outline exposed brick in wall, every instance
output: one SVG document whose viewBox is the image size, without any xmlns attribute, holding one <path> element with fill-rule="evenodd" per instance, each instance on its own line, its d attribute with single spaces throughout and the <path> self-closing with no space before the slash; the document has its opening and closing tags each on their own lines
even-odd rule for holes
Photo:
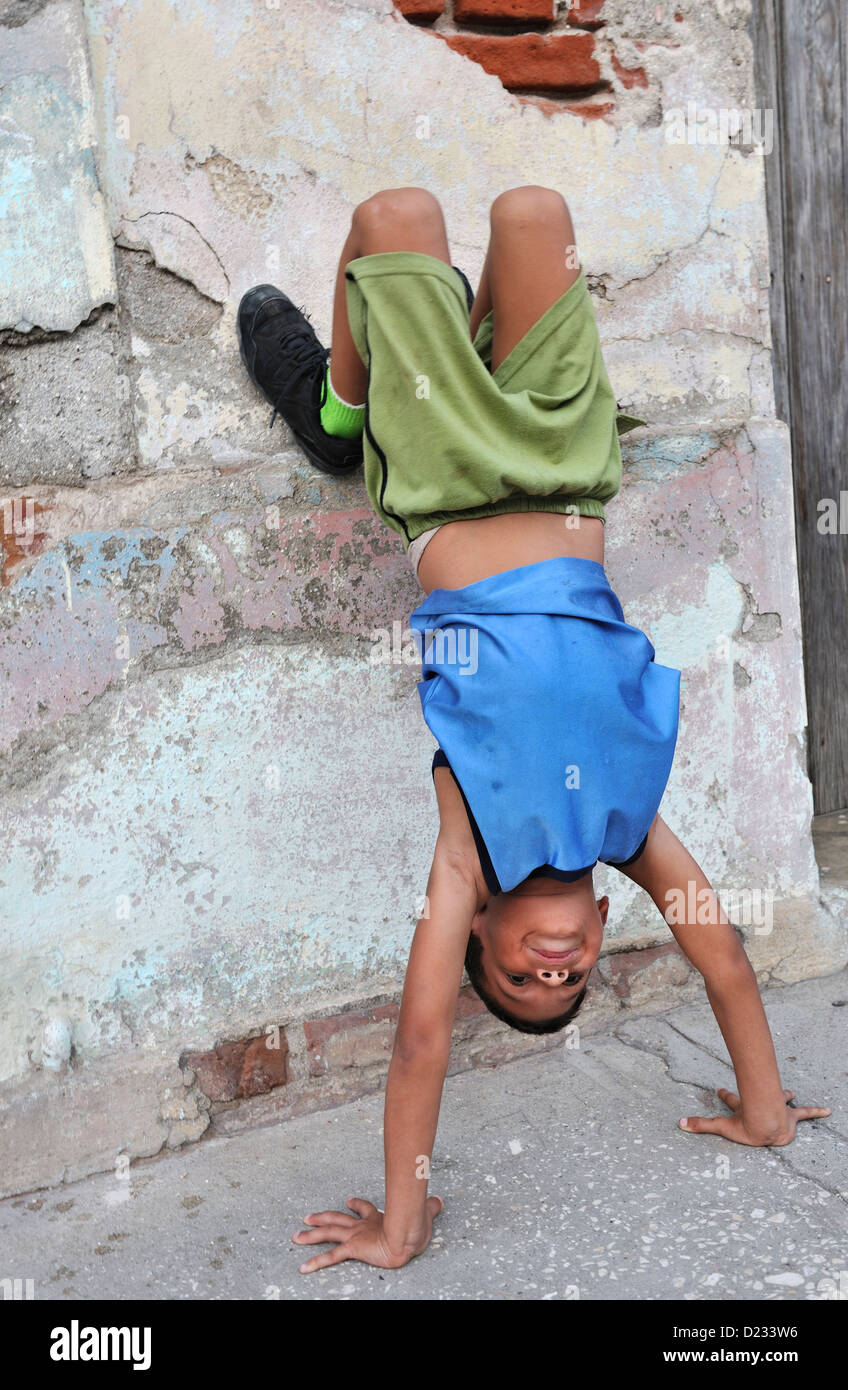
<svg viewBox="0 0 848 1390">
<path fill-rule="evenodd" d="M 191 1053 L 182 1059 L 184 1065 L 194 1072 L 199 1090 L 212 1101 L 235 1101 L 261 1095 L 287 1083 L 289 1050 L 285 1032 L 281 1029 L 278 1034 L 263 1034 L 234 1042 L 228 1042 L 208 1053 Z"/>
<path fill-rule="evenodd" d="M 620 63 L 615 54 L 612 54 L 611 60 L 614 71 L 625 88 L 629 89 L 635 86 L 648 87 L 648 80 L 646 72 L 643 67 L 626 68 Z"/>
<path fill-rule="evenodd" d="M 223 1044 L 208 1052 L 186 1054 L 180 1059 L 186 1081 L 209 1109 L 212 1133 L 231 1133 L 254 1124 L 270 1122 L 283 1115 L 323 1109 L 383 1088 L 391 1057 L 400 1004 L 393 999 L 281 1027 L 271 1034 L 272 1048 L 266 1033 Z M 657 1007 L 687 997 L 695 976 L 674 943 L 610 954 L 601 960 L 591 981 L 586 1004 L 578 1020 L 578 1032 L 591 1034 L 623 1010 Z M 451 1074 L 478 1066 L 495 1066 L 531 1053 L 574 1044 L 565 1034 L 528 1035 L 503 1027 L 490 1014 L 468 984 L 460 990 L 454 1023 L 449 1070 Z"/>
<path fill-rule="evenodd" d="M 366 1065 L 390 1057 L 399 1008 L 396 1003 L 392 1002 L 364 1012 L 355 1011 L 304 1023 L 304 1029 L 307 1045 L 308 1071 L 310 1076 L 317 1076 L 348 1067 Z"/>
<path fill-rule="evenodd" d="M 611 988 L 615 996 L 631 1006 L 639 1005 L 653 997 L 660 997 L 667 991 L 686 985 L 693 977 L 692 969 L 675 943 L 670 943 L 650 949 L 614 954 L 605 958 L 599 968 L 602 977 Z"/>
<path fill-rule="evenodd" d="M 600 13 L 604 6 L 606 0 L 572 0 L 568 7 L 567 18 L 569 24 L 582 27 L 597 27 L 605 22 L 600 18 Z"/>
<path fill-rule="evenodd" d="M 451 34 L 442 36 L 455 51 L 478 62 L 486 71 L 498 77 L 508 90 L 519 91 L 532 88 L 540 92 L 559 94 L 564 92 L 587 93 L 597 90 L 601 83 L 600 67 L 593 55 L 594 41 L 591 35 L 554 35 L 526 33 L 507 36 Z"/>
<path fill-rule="evenodd" d="M 399 0 L 397 7 L 408 20 L 413 23 L 430 23 L 436 20 L 442 15 L 444 8 L 444 0 Z"/>
<path fill-rule="evenodd" d="M 455 0 L 453 14 L 456 24 L 502 25 L 521 22 L 551 24 L 555 17 L 555 6 L 552 0 Z"/>
<path fill-rule="evenodd" d="M 650 68 L 623 61 L 614 50 L 604 14 L 606 0 L 572 0 L 564 5 L 552 0 L 395 0 L 396 9 L 410 22 L 427 29 L 461 55 L 475 61 L 521 101 L 532 103 L 549 116 L 566 110 L 587 119 L 610 117 L 625 94 L 651 89 Z M 669 30 L 685 20 L 682 13 L 657 5 L 650 14 L 661 27 L 656 41 L 635 40 L 624 57 L 631 60 L 634 46 L 641 53 L 653 47 L 677 47 L 669 38 Z"/>
</svg>

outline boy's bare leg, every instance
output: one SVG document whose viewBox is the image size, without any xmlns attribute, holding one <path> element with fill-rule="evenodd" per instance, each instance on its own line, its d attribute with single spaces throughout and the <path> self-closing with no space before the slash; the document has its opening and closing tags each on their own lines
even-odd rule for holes
<svg viewBox="0 0 848 1390">
<path fill-rule="evenodd" d="M 361 404 L 366 398 L 367 372 L 352 338 L 347 312 L 345 271 L 348 263 L 357 257 L 388 251 L 412 251 L 430 255 L 451 264 L 444 219 L 441 207 L 434 195 L 423 189 L 412 187 L 384 190 L 375 194 L 355 208 L 349 233 L 342 252 L 336 279 L 332 329 L 331 380 L 335 393 L 350 404 Z"/>
<path fill-rule="evenodd" d="M 551 189 L 532 185 L 505 191 L 494 200 L 490 213 L 491 233 L 482 276 L 470 317 L 470 331 L 473 339 L 485 314 L 494 309 L 494 336 L 491 368 L 493 372 L 535 322 L 568 290 L 578 277 L 580 268 L 575 249 L 575 234 L 569 209 L 562 195 Z"/>
<path fill-rule="evenodd" d="M 475 298 L 470 313 L 470 335 L 473 342 L 484 316 L 493 309 L 489 268 L 491 253 L 491 242 L 487 250 L 483 268 Z"/>
</svg>

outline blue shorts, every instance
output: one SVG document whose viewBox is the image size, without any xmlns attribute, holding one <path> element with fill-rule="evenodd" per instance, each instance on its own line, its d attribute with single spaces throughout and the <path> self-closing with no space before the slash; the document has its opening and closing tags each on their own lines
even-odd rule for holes
<svg viewBox="0 0 848 1390">
<path fill-rule="evenodd" d="M 487 856 L 489 889 L 509 891 L 542 868 L 566 879 L 588 871 L 598 862 L 622 864 L 636 856 L 659 808 L 672 764 L 678 728 L 680 671 L 655 663 L 654 650 L 645 633 L 627 623 L 601 564 L 581 558 L 559 557 L 500 573 L 457 590 L 435 589 L 413 613 L 409 625 L 418 633 L 422 652 L 422 678 L 418 685 L 423 715 L 454 773 Z"/>
</svg>

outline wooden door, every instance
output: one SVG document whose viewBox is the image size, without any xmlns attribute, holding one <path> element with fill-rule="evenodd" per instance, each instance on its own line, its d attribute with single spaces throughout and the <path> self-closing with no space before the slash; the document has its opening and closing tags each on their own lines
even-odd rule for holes
<svg viewBox="0 0 848 1390">
<path fill-rule="evenodd" d="M 791 429 L 808 716 L 808 760 L 817 814 L 848 807 L 848 0 L 753 0 L 751 31 L 755 55 L 758 105 L 774 110 L 774 149 L 765 159 L 772 274 L 771 305 L 777 414 Z"/>
</svg>

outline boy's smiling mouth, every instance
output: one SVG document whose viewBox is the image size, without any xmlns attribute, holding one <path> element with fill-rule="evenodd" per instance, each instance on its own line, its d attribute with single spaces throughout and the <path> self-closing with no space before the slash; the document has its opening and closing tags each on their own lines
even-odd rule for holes
<svg viewBox="0 0 848 1390">
<path fill-rule="evenodd" d="M 547 961 L 561 963 L 570 959 L 578 953 L 576 948 L 564 951 L 555 951 L 545 950 L 535 947 L 530 947 L 532 953 Z"/>
</svg>

